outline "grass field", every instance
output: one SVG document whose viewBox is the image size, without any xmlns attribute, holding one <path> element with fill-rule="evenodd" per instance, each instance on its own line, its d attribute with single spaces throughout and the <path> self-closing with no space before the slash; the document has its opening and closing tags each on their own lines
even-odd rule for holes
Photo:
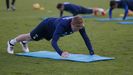
<svg viewBox="0 0 133 75">
<path fill-rule="evenodd" d="M 6 11 L 5 2 L 5 0 L 1 0 L 0 3 L 0 41 L 0 75 L 133 75 L 133 26 L 131 25 L 121 25 L 116 23 L 116 21 L 114 22 L 99 22 L 94 19 L 95 18 L 89 19 L 84 19 L 85 21 L 86 29 L 87 33 L 89 36 L 93 45 L 96 54 L 104 56 L 115 57 L 116 59 L 114 60 L 98 62 L 88 63 L 83 63 L 67 61 L 58 61 L 50 59 L 46 59 L 34 58 L 11 55 L 7 54 L 6 49 L 6 44 L 8 40 L 13 38 L 20 34 L 29 32 L 37 25 L 42 21 L 40 17 L 54 16 L 58 16 L 59 14 L 58 10 L 55 7 L 58 2 L 63 2 L 67 1 L 87 7 L 101 7 L 107 9 L 109 4 L 108 0 L 28 0 L 24 2 L 24 0 L 16 0 L 16 6 L 17 10 L 14 12 L 10 11 Z M 71 35 L 61 38 L 59 42 L 59 46 L 64 50 L 66 50 L 71 53 L 81 53 L 85 54 L 89 53 L 79 33 L 75 33 Z M 43 40 L 42 41 L 29 43 L 30 51 L 34 51 L 47 50 L 54 51 L 49 41 Z M 36 11 L 32 9 L 32 4 L 37 2 L 41 4 L 41 5 L 45 7 L 45 11 Z M 16 53 L 21 52 L 21 48 L 19 44 L 18 43 L 15 47 L 15 51 Z M 118 17 L 119 14 L 123 12 L 122 10 L 115 10 L 113 16 Z M 70 15 L 69 13 L 65 13 L 65 15 Z"/>
</svg>

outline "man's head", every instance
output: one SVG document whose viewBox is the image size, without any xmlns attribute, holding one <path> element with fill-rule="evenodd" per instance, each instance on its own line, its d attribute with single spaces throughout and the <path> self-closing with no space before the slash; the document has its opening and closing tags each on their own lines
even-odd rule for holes
<svg viewBox="0 0 133 75">
<path fill-rule="evenodd" d="M 83 20 L 81 16 L 74 16 L 72 19 L 71 23 L 71 27 L 73 31 L 78 31 L 84 27 Z"/>
<path fill-rule="evenodd" d="M 110 3 L 110 7 L 113 9 L 118 7 L 118 5 L 117 1 L 113 0 L 111 0 Z"/>
<path fill-rule="evenodd" d="M 56 7 L 58 9 L 62 11 L 63 9 L 64 11 L 64 4 L 62 3 L 58 3 Z"/>
</svg>

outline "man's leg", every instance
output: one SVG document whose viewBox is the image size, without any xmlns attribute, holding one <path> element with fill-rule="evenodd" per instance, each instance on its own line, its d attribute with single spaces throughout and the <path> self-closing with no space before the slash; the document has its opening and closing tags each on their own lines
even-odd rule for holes
<svg viewBox="0 0 133 75">
<path fill-rule="evenodd" d="M 87 8 L 81 7 L 81 12 L 80 10 L 81 14 L 93 14 L 93 9 L 89 8 Z"/>
<path fill-rule="evenodd" d="M 14 54 L 14 49 L 13 48 L 16 43 L 19 42 L 28 41 L 24 43 L 21 43 L 22 46 L 24 50 L 24 52 L 29 52 L 29 50 L 27 44 L 31 39 L 30 33 L 26 34 L 22 34 L 13 39 L 9 41 L 8 41 L 7 45 L 8 43 L 7 52 L 10 54 Z M 26 47 L 27 47 L 27 48 L 26 49 Z"/>
<path fill-rule="evenodd" d="M 10 4 L 14 5 L 16 0 L 12 0 L 12 3 Z"/>
<path fill-rule="evenodd" d="M 98 12 L 103 16 L 107 15 L 105 14 L 107 13 L 103 10 L 105 9 L 99 8 L 86 8 L 82 7 L 82 9 L 81 13 L 84 14 L 94 14 L 96 17 L 98 14 Z"/>
<path fill-rule="evenodd" d="M 17 0 L 12 0 L 11 7 L 14 12 L 16 10 L 15 5 L 15 1 Z"/>
<path fill-rule="evenodd" d="M 9 6 L 10 8 L 10 6 L 9 2 L 11 1 L 7 0 L 6 0 L 6 4 L 7 10 L 10 10 Z"/>
</svg>

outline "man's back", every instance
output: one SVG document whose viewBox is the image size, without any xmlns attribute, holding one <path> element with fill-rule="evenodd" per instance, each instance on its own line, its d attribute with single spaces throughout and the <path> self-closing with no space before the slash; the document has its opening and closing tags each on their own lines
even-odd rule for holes
<svg viewBox="0 0 133 75">
<path fill-rule="evenodd" d="M 80 11 L 81 7 L 77 5 L 69 3 L 65 4 L 64 5 L 64 10 L 70 12 L 74 14 L 78 14 Z"/>
<path fill-rule="evenodd" d="M 37 28 L 39 28 L 36 30 L 42 31 L 44 32 L 40 35 L 45 35 L 45 37 L 47 40 L 51 40 L 54 34 L 55 33 L 63 35 L 66 33 L 64 32 L 71 32 L 72 31 L 71 28 L 70 24 L 72 17 L 68 17 L 56 18 L 50 17 L 52 18 L 48 18 L 44 20 L 44 21 L 40 23 L 40 26 L 39 24 Z"/>
</svg>

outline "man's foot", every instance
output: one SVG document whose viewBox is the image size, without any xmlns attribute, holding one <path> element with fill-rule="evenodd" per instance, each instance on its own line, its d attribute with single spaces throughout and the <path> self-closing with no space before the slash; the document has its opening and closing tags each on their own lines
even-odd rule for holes
<svg viewBox="0 0 133 75">
<path fill-rule="evenodd" d="M 11 5 L 11 8 L 14 12 L 16 9 L 14 5 Z"/>
<path fill-rule="evenodd" d="M 25 52 L 29 52 L 28 44 L 23 42 L 20 42 L 21 46 L 22 46 L 22 50 Z"/>
<path fill-rule="evenodd" d="M 8 8 L 7 7 L 7 11 L 10 11 L 12 9 Z"/>
<path fill-rule="evenodd" d="M 13 50 L 14 45 L 9 42 L 11 41 L 8 41 L 7 44 L 7 52 L 10 54 L 14 54 L 14 48 Z"/>
<path fill-rule="evenodd" d="M 101 16 L 106 16 L 106 12 L 104 11 L 100 13 L 103 15 Z"/>
<path fill-rule="evenodd" d="M 94 8 L 94 15 L 97 16 L 98 16 L 99 13 L 100 15 L 105 16 L 106 15 L 106 11 L 104 9 L 100 8 Z"/>
</svg>

